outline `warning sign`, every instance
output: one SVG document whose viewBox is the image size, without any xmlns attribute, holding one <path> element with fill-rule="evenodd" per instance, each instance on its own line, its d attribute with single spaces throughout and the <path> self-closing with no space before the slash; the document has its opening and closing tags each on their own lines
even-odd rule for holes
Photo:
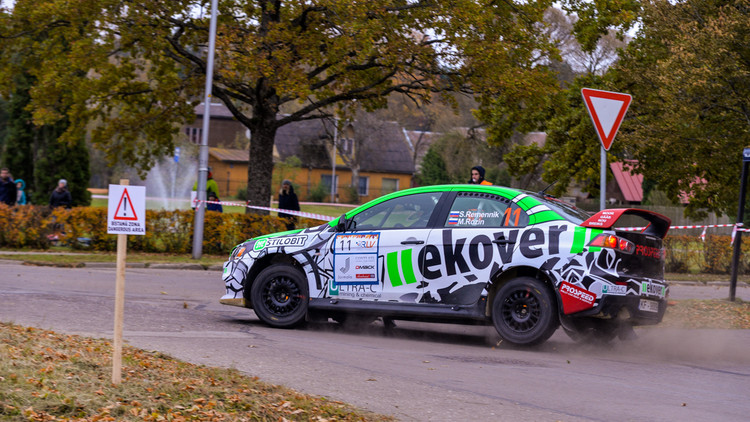
<svg viewBox="0 0 750 422">
<path fill-rule="evenodd" d="M 145 217 L 145 187 L 141 186 L 113 185 L 109 185 L 108 206 L 108 221 L 107 233 L 112 234 L 122 234 L 145 235 L 146 230 Z"/>
</svg>

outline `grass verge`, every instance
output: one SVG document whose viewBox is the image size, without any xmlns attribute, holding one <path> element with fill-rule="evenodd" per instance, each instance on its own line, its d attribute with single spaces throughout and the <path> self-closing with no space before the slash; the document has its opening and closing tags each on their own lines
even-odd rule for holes
<svg viewBox="0 0 750 422">
<path fill-rule="evenodd" d="M 732 302 L 725 300 L 714 299 L 710 300 L 701 300 L 692 299 L 684 300 L 670 301 L 663 320 L 659 326 L 682 328 L 744 329 L 750 329 L 750 302 L 739 300 Z"/>
<path fill-rule="evenodd" d="M 150 352 L 126 346 L 123 350 L 122 384 L 111 384 L 111 344 L 105 340 L 63 334 L 0 322 L 0 419 L 26 421 L 70 420 L 85 421 L 149 421 L 170 420 L 223 421 L 294 420 L 317 421 L 391 421 L 388 417 L 356 409 L 344 403 L 299 393 L 289 389 L 264 383 L 253 377 L 247 377 L 235 370 L 212 368 L 186 363 L 156 352 Z"/>
<path fill-rule="evenodd" d="M 63 252 L 64 254 L 53 252 L 38 252 L 32 251 L 22 254 L 16 254 L 4 253 L 0 250 L 0 259 L 15 260 L 38 265 L 53 265 L 66 267 L 74 267 L 86 262 L 116 262 L 116 252 L 111 252 L 83 253 Z M 129 252 L 127 255 L 127 262 L 132 262 L 156 264 L 156 263 L 193 264 L 199 264 L 205 267 L 213 265 L 222 265 L 227 259 L 229 255 L 204 255 L 200 260 L 193 260 L 190 255 L 176 255 L 153 253 Z"/>
</svg>

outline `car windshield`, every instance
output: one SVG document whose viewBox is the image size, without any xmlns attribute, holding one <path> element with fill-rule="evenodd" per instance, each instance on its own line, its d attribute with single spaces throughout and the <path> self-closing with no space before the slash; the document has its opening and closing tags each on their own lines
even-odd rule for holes
<svg viewBox="0 0 750 422">
<path fill-rule="evenodd" d="M 541 197 L 538 193 L 527 192 L 527 194 L 533 196 L 566 219 L 574 223 L 579 225 L 592 216 L 590 214 L 583 210 L 577 208 L 555 197 L 545 195 Z"/>
</svg>

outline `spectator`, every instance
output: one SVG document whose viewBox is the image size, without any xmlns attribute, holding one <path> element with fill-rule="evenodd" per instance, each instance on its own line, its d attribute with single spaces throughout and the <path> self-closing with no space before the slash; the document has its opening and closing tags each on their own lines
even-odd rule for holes
<svg viewBox="0 0 750 422">
<path fill-rule="evenodd" d="M 15 205 L 17 198 L 17 190 L 16 185 L 13 180 L 8 168 L 2 168 L 0 171 L 0 202 L 4 203 L 10 206 Z"/>
<path fill-rule="evenodd" d="M 492 183 L 484 179 L 485 173 L 485 169 L 481 166 L 476 166 L 471 168 L 471 178 L 468 182 L 469 184 L 492 185 Z"/>
<path fill-rule="evenodd" d="M 27 197 L 25 190 L 25 181 L 21 179 L 16 179 L 15 181 L 17 189 L 17 202 L 16 200 L 17 205 L 24 205 L 28 204 Z"/>
<path fill-rule="evenodd" d="M 207 199 L 212 191 L 218 199 L 219 193 L 218 184 L 213 178 L 211 169 L 209 168 L 208 170 L 206 187 L 207 195 Z M 196 180 L 193 187 L 192 191 L 197 191 L 198 182 Z"/>
<path fill-rule="evenodd" d="M 70 193 L 67 188 L 67 182 L 65 179 L 61 179 L 58 181 L 58 185 L 52 193 L 50 197 L 50 208 L 54 209 L 55 208 L 60 207 L 71 208 L 72 198 Z"/>
<path fill-rule="evenodd" d="M 206 210 L 209 211 L 214 211 L 223 212 L 223 208 L 221 204 L 206 203 Z M 221 201 L 219 199 L 214 192 L 210 192 L 209 191 L 207 200 L 210 202 L 217 202 Z"/>
<path fill-rule="evenodd" d="M 279 209 L 291 210 L 296 211 L 300 211 L 300 208 L 297 196 L 294 191 L 291 181 L 287 180 L 283 180 L 278 199 Z M 278 215 L 281 218 L 286 219 L 286 226 L 287 230 L 294 230 L 296 223 L 296 216 L 289 214 L 279 212 Z"/>
</svg>

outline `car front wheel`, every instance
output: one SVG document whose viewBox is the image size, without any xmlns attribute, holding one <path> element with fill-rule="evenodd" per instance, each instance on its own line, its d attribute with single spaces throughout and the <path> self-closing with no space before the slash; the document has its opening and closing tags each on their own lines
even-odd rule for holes
<svg viewBox="0 0 750 422">
<path fill-rule="evenodd" d="M 552 295 L 543 282 L 531 277 L 520 277 L 511 280 L 501 287 L 495 296 L 492 306 L 492 318 L 494 326 L 503 340 L 515 345 L 529 346 L 543 343 L 552 335 L 559 325 L 559 319 Z"/>
<path fill-rule="evenodd" d="M 265 269 L 256 277 L 251 289 L 251 303 L 256 314 L 261 321 L 271 326 L 279 328 L 290 328 L 304 322 L 308 307 L 308 287 L 306 281 L 300 271 L 289 265 L 276 264 Z"/>
</svg>

